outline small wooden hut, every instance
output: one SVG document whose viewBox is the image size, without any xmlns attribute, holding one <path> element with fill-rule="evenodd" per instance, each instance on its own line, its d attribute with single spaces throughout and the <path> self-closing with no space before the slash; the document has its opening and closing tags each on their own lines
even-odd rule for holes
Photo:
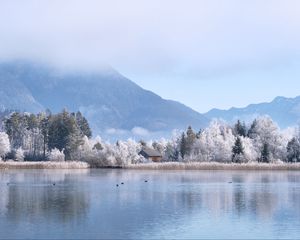
<svg viewBox="0 0 300 240">
<path fill-rule="evenodd" d="M 145 158 L 154 162 L 161 162 L 162 158 L 162 156 L 157 150 L 147 147 L 143 147 L 139 154 L 143 156 Z"/>
</svg>

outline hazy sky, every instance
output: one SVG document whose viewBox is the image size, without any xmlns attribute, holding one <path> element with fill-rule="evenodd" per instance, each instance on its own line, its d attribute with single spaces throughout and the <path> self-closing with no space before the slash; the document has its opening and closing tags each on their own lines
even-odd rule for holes
<svg viewBox="0 0 300 240">
<path fill-rule="evenodd" d="M 269 101 L 277 95 L 293 97 L 300 94 L 300 0 L 293 0 L 201 0 L 81 0 L 0 0 L 0 60 L 26 58 L 47 61 L 64 66 L 72 66 L 86 68 L 96 68 L 103 63 L 108 63 L 120 72 L 146 89 L 152 90 L 165 98 L 177 100 L 203 113 L 213 107 L 224 108 L 235 106 L 243 106 L 253 102 Z"/>
</svg>

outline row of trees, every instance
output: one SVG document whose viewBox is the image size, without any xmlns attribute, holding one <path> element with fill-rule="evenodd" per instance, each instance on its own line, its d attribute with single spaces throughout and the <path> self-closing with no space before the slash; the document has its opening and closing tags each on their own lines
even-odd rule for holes
<svg viewBox="0 0 300 240">
<path fill-rule="evenodd" d="M 90 128 L 88 122 L 80 112 L 74 113 L 70 113 L 66 110 L 57 114 L 53 114 L 49 111 L 35 115 L 36 114 L 21 113 L 15 112 L 9 115 L 3 122 L 3 132 L 0 132 L 0 159 L 13 159 L 19 161 L 40 161 L 45 160 L 56 161 L 73 160 L 89 162 L 93 166 L 112 166 L 136 163 L 141 162 L 145 160 L 139 153 L 142 147 L 140 143 L 132 140 L 124 141 L 118 141 L 115 145 L 102 141 L 100 137 L 92 138 L 92 133 Z"/>
<path fill-rule="evenodd" d="M 104 143 L 100 138 L 96 140 L 85 138 L 85 143 L 80 148 L 81 160 L 87 160 L 99 165 L 113 165 L 132 164 L 147 161 L 137 154 L 144 145 L 154 148 L 161 153 L 163 157 L 163 161 L 177 161 L 186 162 L 193 161 L 233 163 L 254 162 L 262 162 L 267 163 L 283 161 L 288 162 L 300 162 L 300 133 L 298 128 L 281 131 L 271 118 L 267 117 L 260 117 L 252 122 L 249 126 L 239 121 L 232 126 L 220 121 L 213 121 L 206 129 L 196 132 L 190 127 L 184 132 L 180 134 L 176 133 L 170 140 L 163 139 L 156 141 L 145 142 L 143 141 L 137 142 L 132 140 L 124 141 L 119 141 L 115 144 Z M 102 148 L 95 148 L 96 144 Z"/>
<path fill-rule="evenodd" d="M 86 161 L 95 166 L 108 166 L 132 164 L 147 161 L 139 153 L 143 145 L 148 145 L 161 153 L 164 161 L 195 161 L 235 163 L 250 162 L 275 162 L 279 161 L 294 162 L 300 162 L 300 132 L 295 128 L 288 131 L 281 131 L 270 117 L 261 117 L 253 121 L 249 126 L 239 121 L 232 126 L 220 121 L 214 121 L 205 129 L 196 132 L 190 127 L 184 132 L 180 134 L 176 133 L 170 140 L 163 139 L 152 142 L 137 142 L 133 140 L 122 141 L 112 144 L 102 141 L 100 137 L 91 138 L 92 134 L 88 122 L 80 112 L 70 113 L 65 110 L 59 114 L 41 113 L 36 115 L 32 114 L 12 113 L 4 122 L 3 128 L 5 132 L 0 132 L 0 157 L 19 160 L 72 160 Z"/>
<path fill-rule="evenodd" d="M 6 141 L 6 146 L 9 145 L 10 151 L 6 155 L 7 158 L 15 159 L 36 160 L 46 160 L 51 155 L 51 151 L 57 152 L 57 150 L 64 153 L 67 160 L 72 158 L 72 154 L 77 151 L 78 147 L 82 145 L 83 137 L 87 136 L 89 139 L 92 135 L 88 122 L 80 112 L 74 113 L 70 113 L 65 110 L 62 112 L 57 114 L 53 114 L 49 111 L 35 115 L 36 114 L 21 113 L 15 112 L 9 115 L 4 121 L 3 128 L 6 133 L 2 133 L 2 141 Z M 7 139 L 9 140 L 7 144 Z"/>
<path fill-rule="evenodd" d="M 179 136 L 174 137 L 172 141 L 164 141 L 156 142 L 152 145 L 163 154 L 165 160 L 180 161 L 198 161 L 231 162 L 239 163 L 244 162 L 264 162 L 266 163 L 279 161 L 296 162 L 300 162 L 300 132 L 295 128 L 288 131 L 281 131 L 271 118 L 267 117 L 261 117 L 254 120 L 251 125 L 247 126 L 246 124 L 239 121 L 232 127 L 224 122 L 218 121 L 213 121 L 208 128 L 201 130 L 197 133 L 190 127 Z"/>
</svg>

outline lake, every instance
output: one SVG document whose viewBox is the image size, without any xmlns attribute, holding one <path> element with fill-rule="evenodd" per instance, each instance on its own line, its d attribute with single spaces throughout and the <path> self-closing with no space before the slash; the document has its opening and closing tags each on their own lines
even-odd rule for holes
<svg viewBox="0 0 300 240">
<path fill-rule="evenodd" d="M 182 239 L 202 238 L 209 239 L 234 239 L 249 239 L 300 238 L 300 172 L 278 171 L 259 171 L 162 171 L 107 169 L 88 169 L 84 170 L 0 170 L 0 238 L 57 238 L 80 239 L 87 238 L 122 239 L 126 238 L 139 239 L 175 238 Z"/>
</svg>

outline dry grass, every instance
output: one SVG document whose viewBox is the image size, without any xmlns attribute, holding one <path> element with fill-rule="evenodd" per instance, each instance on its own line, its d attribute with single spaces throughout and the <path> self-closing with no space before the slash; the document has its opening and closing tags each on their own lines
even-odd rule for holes
<svg viewBox="0 0 300 240">
<path fill-rule="evenodd" d="M 162 163 L 152 163 L 142 164 L 130 165 L 123 168 L 129 169 L 146 170 L 289 170 L 300 171 L 300 163 L 248 163 L 236 164 L 232 163 L 200 162 L 191 162 L 187 163 L 169 162 Z"/>
<path fill-rule="evenodd" d="M 269 163 L 271 164 L 263 163 L 244 163 L 240 164 L 228 163 L 206 162 L 189 162 L 185 163 L 173 162 L 165 162 L 161 163 L 156 163 L 134 164 L 126 166 L 120 167 L 124 169 L 149 170 L 289 170 L 300 171 L 300 163 Z M 85 162 L 74 161 L 62 162 L 50 162 L 46 161 L 42 162 L 22 162 L 8 161 L 6 162 L 0 161 L 0 169 L 86 169 L 91 168 L 89 164 Z"/>
<path fill-rule="evenodd" d="M 65 162 L 50 162 L 46 161 L 40 162 L 20 162 L 10 161 L 4 162 L 0 161 L 0 169 L 86 169 L 90 167 L 88 163 L 75 161 Z"/>
</svg>

